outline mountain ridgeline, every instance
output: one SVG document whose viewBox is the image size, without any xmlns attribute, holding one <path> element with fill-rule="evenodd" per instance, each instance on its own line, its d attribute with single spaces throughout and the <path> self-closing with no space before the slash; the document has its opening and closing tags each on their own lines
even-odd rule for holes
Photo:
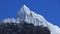
<svg viewBox="0 0 60 34">
<path fill-rule="evenodd" d="M 50 34 L 50 32 L 48 28 L 46 27 L 38 26 L 34 26 L 34 24 L 30 23 L 28 23 L 23 21 L 19 23 L 15 23 L 11 22 L 13 23 L 7 23 L 9 22 L 6 23 L 0 22 L 0 34 Z"/>
<path fill-rule="evenodd" d="M 0 22 L 0 34 L 60 34 L 60 28 L 58 26 L 51 23 L 45 19 L 42 15 L 38 14 L 33 11 L 31 11 L 25 4 L 18 12 L 16 18 L 8 18 L 4 19 L 1 21 Z"/>
</svg>

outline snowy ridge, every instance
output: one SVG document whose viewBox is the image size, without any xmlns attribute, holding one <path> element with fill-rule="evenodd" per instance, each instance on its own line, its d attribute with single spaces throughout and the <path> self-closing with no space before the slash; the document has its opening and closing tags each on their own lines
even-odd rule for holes
<svg viewBox="0 0 60 34">
<path fill-rule="evenodd" d="M 29 23 L 33 23 L 35 26 L 38 25 L 42 25 L 47 26 L 43 24 L 46 24 L 41 22 L 43 22 L 42 19 L 43 16 L 40 15 L 35 13 L 36 12 L 34 12 L 30 10 L 29 9 L 29 8 L 24 5 L 20 10 L 18 13 L 18 16 L 17 16 L 19 19 L 19 21 L 25 21 Z"/>
<path fill-rule="evenodd" d="M 21 21 L 26 21 L 26 22 L 34 24 L 35 26 L 40 25 L 38 26 L 48 27 L 51 33 L 52 34 L 60 34 L 60 28 L 57 26 L 52 24 L 45 19 L 42 15 L 38 14 L 37 14 L 33 11 L 31 11 L 28 7 L 24 5 L 19 11 L 17 15 L 17 18 L 16 19 L 12 18 L 5 19 L 1 22 L 8 22 L 19 23 Z"/>
</svg>

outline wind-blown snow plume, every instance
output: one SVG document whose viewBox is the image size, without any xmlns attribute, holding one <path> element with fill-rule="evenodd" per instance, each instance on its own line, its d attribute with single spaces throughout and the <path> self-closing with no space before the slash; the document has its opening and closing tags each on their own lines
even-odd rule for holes
<svg viewBox="0 0 60 34">
<path fill-rule="evenodd" d="M 7 18 L 9 19 L 5 19 L 1 22 L 10 22 L 19 23 L 21 21 L 25 21 L 25 22 L 34 24 L 34 26 L 39 26 L 48 27 L 51 33 L 52 34 L 60 34 L 60 28 L 57 26 L 52 24 L 45 19 L 42 15 L 38 14 L 37 14 L 33 11 L 31 11 L 28 7 L 24 5 L 19 11 L 17 15 L 17 18 L 16 19 L 12 18 L 13 19 Z"/>
</svg>

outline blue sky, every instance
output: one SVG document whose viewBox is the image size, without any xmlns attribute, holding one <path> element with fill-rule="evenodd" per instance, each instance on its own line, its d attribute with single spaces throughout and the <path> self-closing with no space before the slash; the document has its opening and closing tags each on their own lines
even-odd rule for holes
<svg viewBox="0 0 60 34">
<path fill-rule="evenodd" d="M 60 0 L 0 0 L 0 20 L 6 18 L 16 18 L 17 13 L 21 7 L 25 4 L 27 6 L 33 11 L 34 11 L 39 14 L 43 15 L 45 18 L 45 19 L 54 24 L 60 26 Z"/>
</svg>

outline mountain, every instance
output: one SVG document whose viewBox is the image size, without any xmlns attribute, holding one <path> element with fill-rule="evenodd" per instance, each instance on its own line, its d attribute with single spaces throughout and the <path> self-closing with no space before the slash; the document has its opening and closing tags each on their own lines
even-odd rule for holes
<svg viewBox="0 0 60 34">
<path fill-rule="evenodd" d="M 36 26 L 37 25 L 41 25 L 48 26 L 44 24 L 46 23 L 42 20 L 44 19 L 43 16 L 40 15 L 35 13 L 36 12 L 31 11 L 28 7 L 24 5 L 19 11 L 17 15 L 18 18 L 16 18 L 20 20 L 18 21 L 25 21 L 31 23 L 32 23 Z M 42 23 L 43 22 L 45 23 Z"/>
<path fill-rule="evenodd" d="M 25 4 L 19 11 L 17 15 L 17 16 L 16 20 L 15 18 L 7 18 L 2 20 L 1 22 L 3 23 L 7 23 L 11 24 L 12 23 L 16 23 L 21 25 L 22 22 L 24 25 L 25 22 L 29 24 L 33 24 L 34 27 L 33 28 L 35 27 L 36 28 L 39 30 L 38 33 L 39 31 L 40 33 L 44 34 L 42 33 L 43 32 L 44 32 L 47 34 L 45 31 L 46 31 L 46 29 L 48 29 L 47 31 L 50 31 L 50 34 L 60 34 L 60 28 L 58 26 L 54 25 L 46 20 L 42 15 L 38 14 L 33 11 L 31 11 Z M 41 27 L 39 28 L 37 28 L 37 26 Z M 44 28 L 46 27 L 46 28 L 45 30 Z M 41 30 L 42 31 L 42 32 L 41 32 L 40 31 Z M 27 24 L 27 26 L 28 26 L 28 25 Z M 28 28 L 27 27 L 27 29 L 28 29 Z M 24 29 L 23 30 L 24 32 Z M 26 33 L 26 32 L 25 31 L 25 33 Z"/>
</svg>

